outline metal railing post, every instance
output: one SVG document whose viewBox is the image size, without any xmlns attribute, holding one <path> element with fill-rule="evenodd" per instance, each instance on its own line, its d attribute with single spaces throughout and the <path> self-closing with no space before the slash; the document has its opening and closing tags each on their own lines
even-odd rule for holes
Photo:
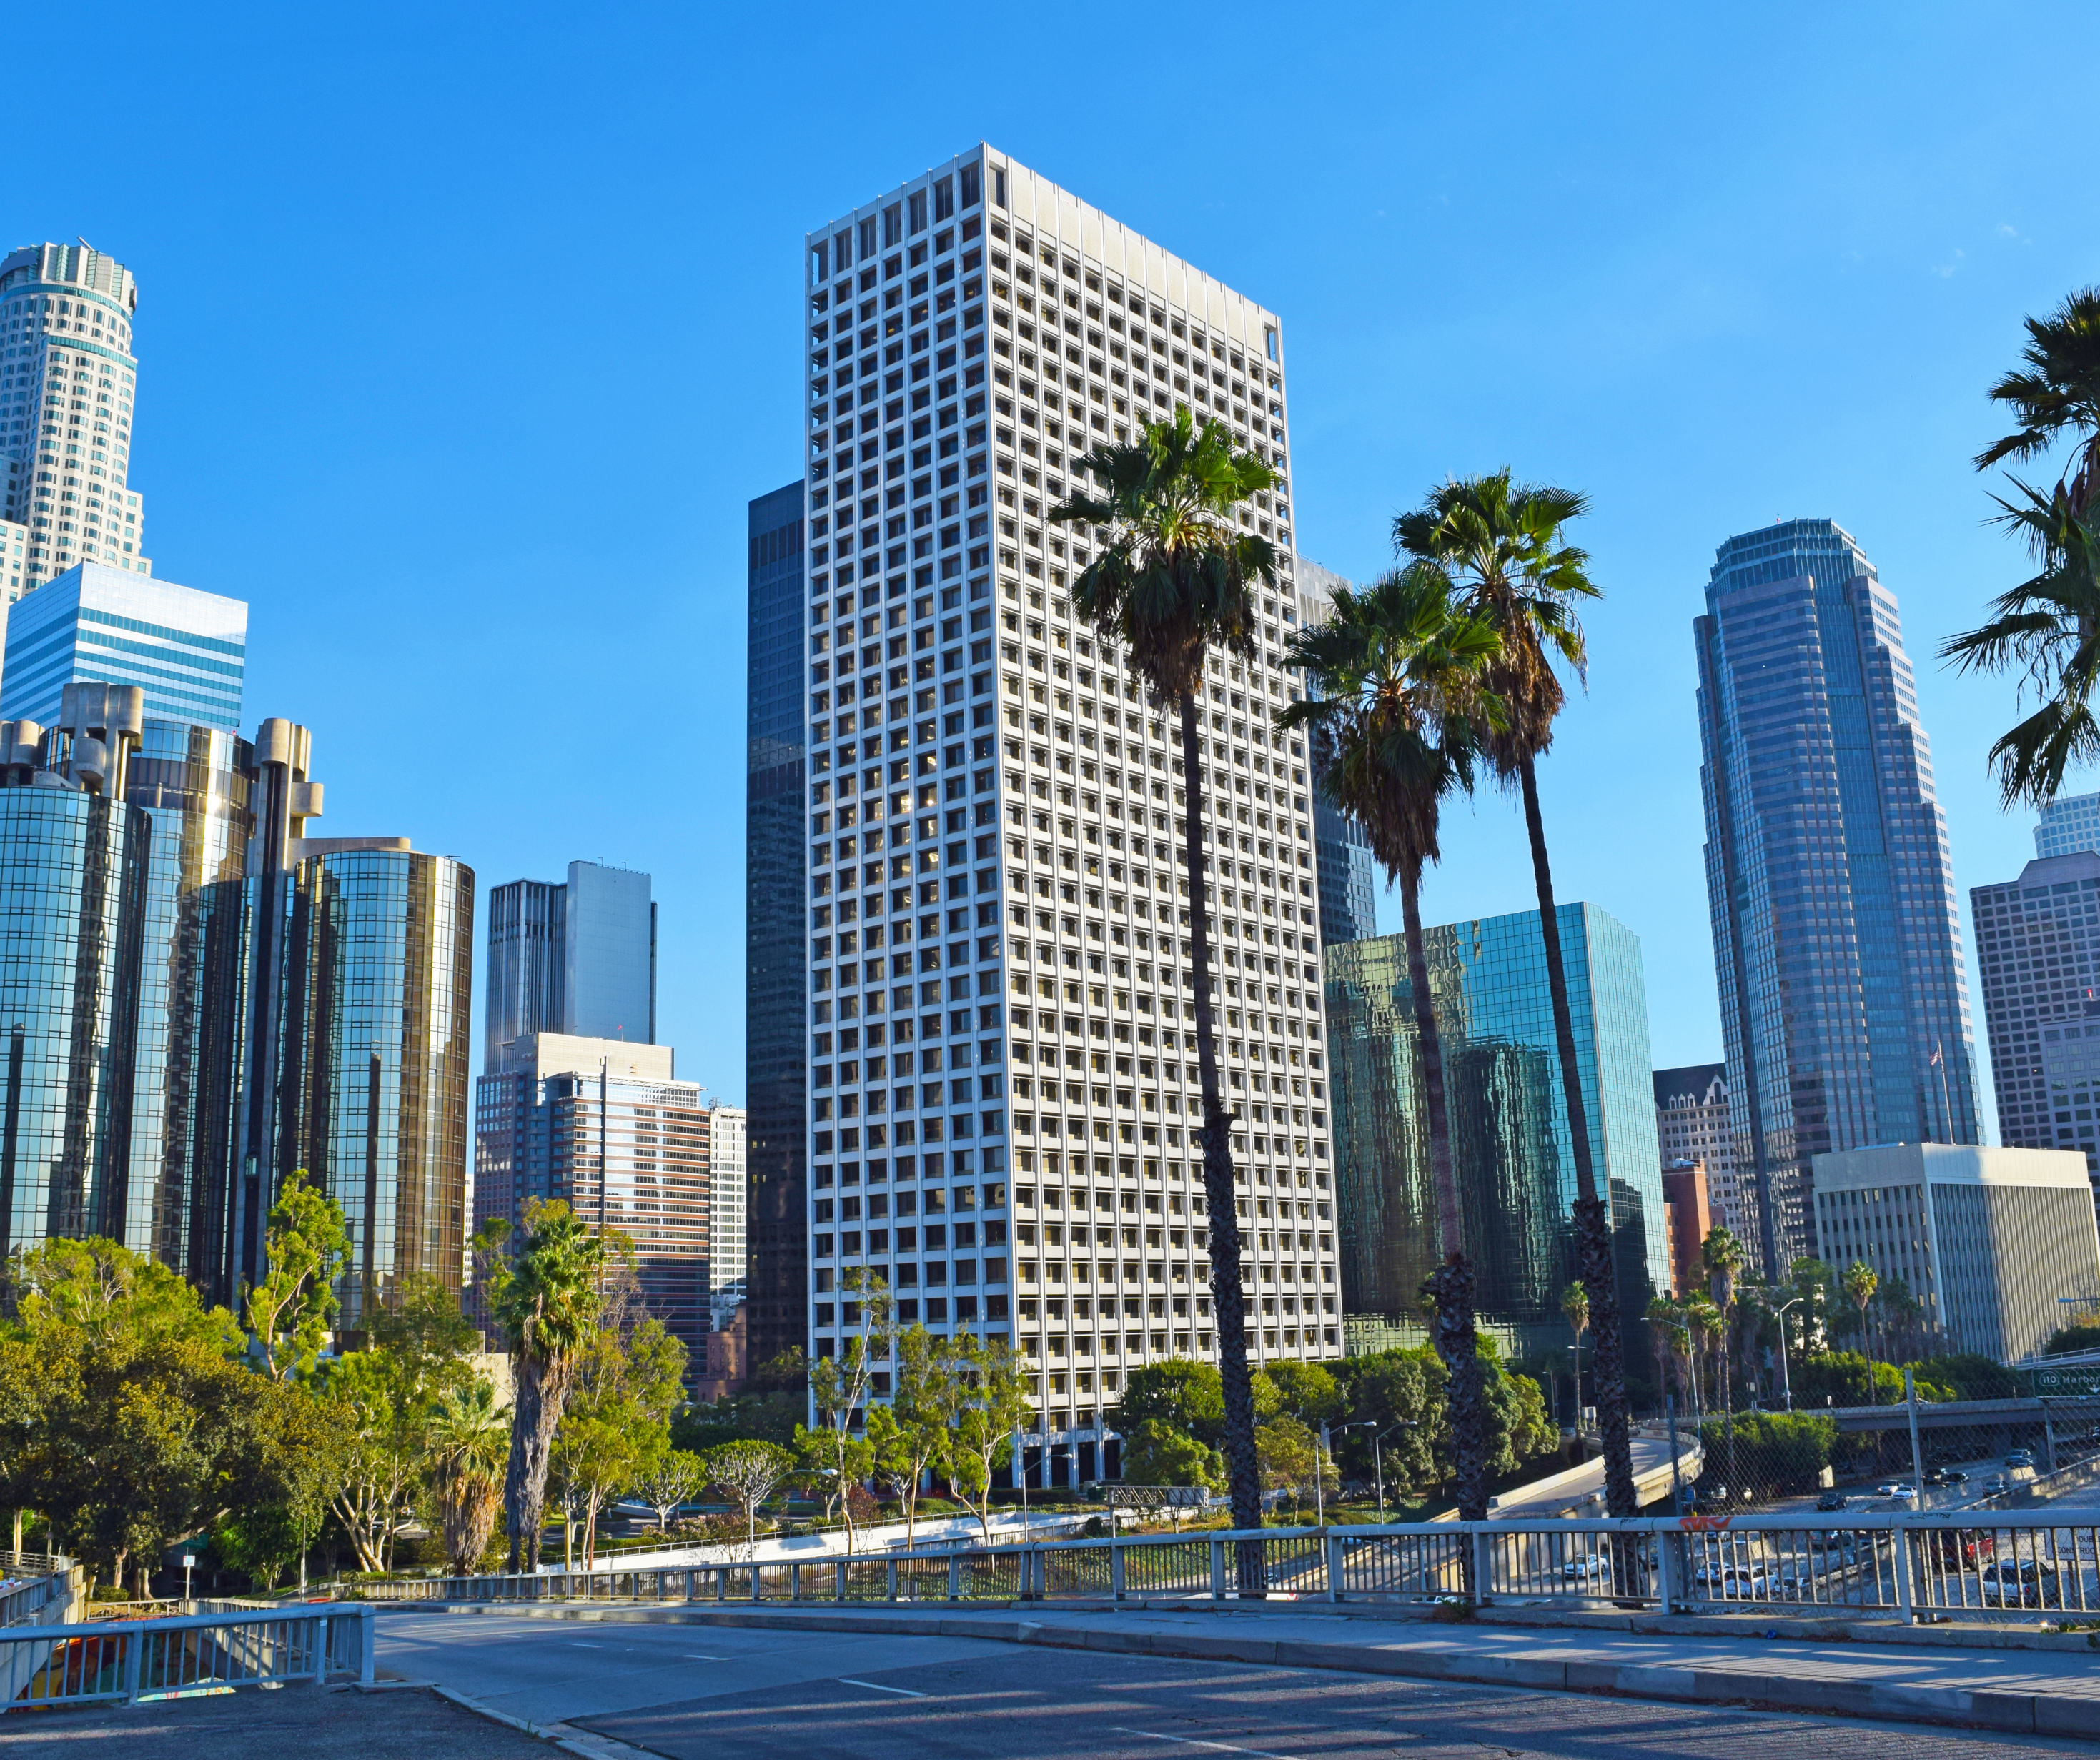
<svg viewBox="0 0 2100 1760">
<path fill-rule="evenodd" d="M 1914 1586 L 1912 1580 L 1911 1551 L 1908 1542 L 1909 1530 L 1899 1516 L 1890 1529 L 1894 1551 L 1894 1569 L 1899 1614 L 1904 1624 L 1914 1623 Z"/>
<path fill-rule="evenodd" d="M 1666 1530 L 1659 1526 L 1655 1533 L 1660 1580 L 1659 1595 L 1661 1611 L 1666 1615 L 1675 1612 L 1684 1599 L 1683 1577 L 1684 1560 L 1682 1532 Z"/>
<path fill-rule="evenodd" d="M 951 1550 L 948 1560 L 948 1600 L 959 1601 L 961 1598 L 961 1557 L 959 1551 Z"/>
<path fill-rule="evenodd" d="M 849 1560 L 841 1558 L 835 1564 L 835 1600 L 843 1603 L 848 1599 L 849 1576 Z"/>
<path fill-rule="evenodd" d="M 755 1560 L 750 1564 L 751 1583 L 750 1599 L 755 1604 L 762 1600 L 761 1588 L 761 1566 Z"/>
<path fill-rule="evenodd" d="M 886 1560 L 886 1588 L 887 1599 L 893 1604 L 898 1598 L 898 1577 L 897 1560 L 893 1557 Z"/>
<path fill-rule="evenodd" d="M 726 1602 L 730 1571 L 727 1566 L 715 1567 L 716 1585 L 716 1599 L 719 1602 Z"/>
<path fill-rule="evenodd" d="M 1487 1605 L 1491 1598 L 1493 1547 L 1492 1538 L 1483 1525 L 1476 1525 L 1468 1534 L 1473 1564 L 1473 1602 L 1476 1606 Z"/>
<path fill-rule="evenodd" d="M 800 1562 L 790 1562 L 788 1568 L 790 1580 L 790 1597 L 791 1604 L 799 1603 L 801 1597 L 801 1567 Z"/>
<path fill-rule="evenodd" d="M 1326 1538 L 1323 1549 L 1326 1554 L 1327 1599 L 1333 1603 L 1339 1603 L 1343 1598 L 1344 1580 L 1344 1542 L 1331 1533 Z"/>
<path fill-rule="evenodd" d="M 1127 1565 L 1124 1549 L 1120 1542 L 1112 1542 L 1110 1550 L 1111 1598 L 1118 1603 L 1125 1599 L 1127 1585 Z"/>
<path fill-rule="evenodd" d="M 317 1684 L 324 1684 L 327 1678 L 330 1630 L 329 1617 L 325 1613 L 314 1621 L 316 1645 L 314 1678 Z"/>
<path fill-rule="evenodd" d="M 360 1681 L 368 1687 L 375 1679 L 376 1660 L 376 1607 L 364 1604 L 358 1608 L 360 1648 Z"/>
<path fill-rule="evenodd" d="M 143 1653 L 148 1641 L 148 1634 L 141 1629 L 123 1635 L 124 1657 L 121 1670 L 121 1683 L 125 1702 L 132 1705 L 137 1703 L 140 1692 L 143 1671 Z"/>
<path fill-rule="evenodd" d="M 1222 1538 L 1213 1538 L 1209 1542 L 1210 1560 L 1211 1592 L 1213 1599 L 1221 1600 L 1226 1598 L 1227 1585 L 1225 1563 L 1225 1543 Z"/>
</svg>

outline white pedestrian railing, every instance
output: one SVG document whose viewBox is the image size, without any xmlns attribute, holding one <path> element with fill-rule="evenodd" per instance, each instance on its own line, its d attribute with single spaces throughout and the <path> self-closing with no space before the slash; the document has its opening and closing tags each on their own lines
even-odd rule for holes
<svg viewBox="0 0 2100 1760">
<path fill-rule="evenodd" d="M 4 1587 L 0 1587 L 0 1628 L 40 1621 L 51 1623 L 62 1622 L 77 1590 L 75 1569 L 66 1559 L 46 1555 L 6 1555 L 25 1562 L 10 1569 Z"/>
<path fill-rule="evenodd" d="M 373 1582 L 359 1591 L 368 1599 L 482 1603 L 554 1602 L 778 1604 L 1239 1598 L 1243 1553 L 1260 1547 L 1262 1592 L 1274 1599 L 1619 1607 L 1691 1612 L 1790 1612 L 1904 1621 L 1943 1614 L 2032 1619 L 2100 1613 L 2100 1513 L 1955 1512 L 1418 1524 L 1135 1538 L 960 1549 L 946 1555 L 864 1556 L 807 1563 L 762 1561 L 688 1567 Z"/>
<path fill-rule="evenodd" d="M 373 1608 L 362 1604 L 318 1602 L 274 1610 L 0 1630 L 0 1678 L 13 1687 L 0 1712 L 32 1707 L 112 1701 L 129 1703 L 218 1688 L 347 1676 L 368 1683 L 374 1677 Z"/>
</svg>

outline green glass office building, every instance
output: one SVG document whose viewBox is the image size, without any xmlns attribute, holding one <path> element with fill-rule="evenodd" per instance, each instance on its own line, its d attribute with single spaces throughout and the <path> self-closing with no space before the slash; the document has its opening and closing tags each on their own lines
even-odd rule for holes
<svg viewBox="0 0 2100 1760">
<path fill-rule="evenodd" d="M 1446 1094 L 1469 1254 L 1478 1266 L 1480 1313 L 1527 1353 L 1567 1345 L 1560 1296 L 1577 1273 L 1572 1221 L 1576 1181 L 1538 912 L 1448 923 L 1426 931 L 1429 978 L 1445 1058 Z M 1420 1313 L 1419 1290 L 1440 1260 L 1418 1047 L 1404 941 L 1396 935 L 1332 946 L 1326 951 L 1344 1310 L 1408 1322 Z M 1591 904 L 1573 902 L 1558 909 L 1582 1091 L 1597 1177 L 1609 1186 L 1622 1307 L 1638 1316 L 1667 1262 L 1643 974 L 1639 940 L 1621 923 Z"/>
</svg>

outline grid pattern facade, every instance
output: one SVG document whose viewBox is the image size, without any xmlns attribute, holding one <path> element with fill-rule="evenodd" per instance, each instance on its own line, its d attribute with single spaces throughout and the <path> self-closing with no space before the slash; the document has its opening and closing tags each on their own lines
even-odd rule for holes
<svg viewBox="0 0 2100 1760">
<path fill-rule="evenodd" d="M 1785 1261 L 1815 1249 L 1810 1168 L 1815 1155 L 1882 1141 L 1978 1141 L 1970 1030 L 1948 843 L 1894 598 L 1851 537 L 1829 521 L 1802 519 L 1732 539 L 1719 548 L 1696 633 L 1708 884 L 1737 1162 L 1758 1194 L 1760 1227 L 1746 1238 L 1754 1257 Z"/>
<path fill-rule="evenodd" d="M 1539 920 L 1537 911 L 1427 928 L 1425 951 L 1445 1065 L 1446 1100 L 1468 1252 L 1477 1266 L 1479 1312 L 1529 1347 L 1564 1342 L 1560 1295 L 1577 1274 L 1573 1217 L 1575 1176 Z M 1348 1312 L 1411 1319 L 1423 1283 L 1440 1263 L 1420 1056 L 1404 937 L 1370 938 L 1327 949 L 1326 970 L 1335 1081 L 1343 1295 Z M 1558 906 L 1582 1097 L 1600 1190 L 1608 1190 L 1622 1312 L 1638 1316 L 1669 1264 L 1639 942 L 1617 919 L 1586 903 Z"/>
<path fill-rule="evenodd" d="M 1131 1366 L 1168 1356 L 1215 1357 L 1207 1264 L 1180 824 L 1187 810 L 1176 736 L 1124 661 L 1073 618 L 1067 592 L 1089 544 L 1042 521 L 1077 453 L 1181 407 L 1223 423 L 1280 475 L 1242 518 L 1289 557 L 1291 535 L 1280 326 L 1275 317 L 989 148 L 977 147 L 807 237 L 810 1058 L 811 1331 L 818 1354 L 837 1348 L 837 1278 L 856 1261 L 883 1271 L 910 1318 L 1007 1335 L 1030 1362 L 1046 1424 L 1092 1426 Z M 1260 652 L 1251 664 L 1215 662 L 1202 701 L 1215 886 L 1221 1053 L 1247 1212 L 1250 1338 L 1257 1359 L 1339 1355 L 1309 791 L 1303 746 L 1273 738 L 1267 717 L 1296 689 L 1279 651 L 1297 601 L 1290 581 L 1263 605 Z"/>
<path fill-rule="evenodd" d="M 710 1291 L 718 1307 L 741 1300 L 744 1293 L 747 1240 L 748 1115 L 744 1108 L 717 1105 L 708 1109 L 709 1228 Z"/>
<path fill-rule="evenodd" d="M 237 732 L 241 722 L 247 616 L 245 602 L 163 582 L 143 580 L 95 563 L 82 563 L 44 585 L 37 594 L 8 613 L 4 671 L 0 672 L 0 716 L 49 724 L 59 715 L 64 685 L 82 681 L 137 686 L 143 691 L 148 715 Z"/>
<path fill-rule="evenodd" d="M 0 454 L 7 461 L 0 557 L 9 603 L 81 561 L 98 561 L 127 573 L 151 574 L 143 551 L 142 499 L 126 487 L 136 377 L 131 323 L 137 303 L 136 282 L 123 266 L 84 245 L 42 244 L 17 249 L 0 261 Z"/>
<path fill-rule="evenodd" d="M 1971 900 L 1987 1029 L 2001 1139 L 2009 1146 L 2075 1150 L 2082 1155 L 2100 1204 L 2100 1139 L 2096 1139 L 2095 1107 L 2100 1098 L 2100 853 L 2084 851 L 2029 862 L 2015 882 L 1971 888 Z"/>
<path fill-rule="evenodd" d="M 746 1239 L 736 1273 L 745 1282 L 748 1361 L 763 1364 L 788 1349 L 809 1349 L 808 1051 L 807 820 L 805 815 L 805 483 L 800 480 L 752 500 L 748 508 L 748 645 L 746 860 L 747 1005 L 745 1094 L 748 1109 Z"/>
<path fill-rule="evenodd" d="M 1376 867 L 1369 840 L 1361 825 L 1316 792 L 1313 801 L 1317 876 L 1321 942 L 1327 947 L 1376 935 Z M 1329 614 L 1335 587 L 1350 585 L 1346 578 L 1302 557 L 1296 558 L 1297 619 L 1309 626 L 1322 621 Z M 1285 622 L 1295 621 L 1286 608 Z"/>
<path fill-rule="evenodd" d="M 2063 1300 L 2100 1298 L 2100 1237 L 2079 1162 L 2073 1155 L 1907 1143 L 1832 1155 L 1818 1162 L 1815 1195 L 1819 1234 L 1838 1262 L 1865 1261 L 1886 1284 L 1899 1278 L 1919 1302 L 1943 1348 L 2012 1362 L 2038 1352 L 2062 1320 Z"/>
<path fill-rule="evenodd" d="M 2045 859 L 2100 850 L 2100 792 L 2073 796 L 2061 796 L 2041 807 L 2034 833 L 2037 857 Z"/>
<path fill-rule="evenodd" d="M 483 1077 L 476 1087 L 477 1217 L 506 1215 L 517 1226 L 527 1199 L 567 1201 L 594 1230 L 620 1230 L 633 1243 L 642 1306 L 686 1344 L 695 1372 L 704 1366 L 710 1322 L 710 1125 L 698 1085 L 578 1071 L 515 1070 Z"/>
</svg>

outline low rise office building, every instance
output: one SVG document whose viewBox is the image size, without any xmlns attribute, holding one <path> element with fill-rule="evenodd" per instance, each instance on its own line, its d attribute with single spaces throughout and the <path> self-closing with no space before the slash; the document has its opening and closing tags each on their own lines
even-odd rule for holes
<svg viewBox="0 0 2100 1760">
<path fill-rule="evenodd" d="M 1904 1142 L 1818 1155 L 1813 1167 L 1817 1234 L 1826 1260 L 1838 1267 L 1863 1261 L 1886 1283 L 1902 1278 L 1948 1349 L 2013 1362 L 2038 1351 L 2059 1322 L 2063 1302 L 2100 1298 L 2100 1249 L 2084 1158 L 2075 1151 Z"/>
</svg>

